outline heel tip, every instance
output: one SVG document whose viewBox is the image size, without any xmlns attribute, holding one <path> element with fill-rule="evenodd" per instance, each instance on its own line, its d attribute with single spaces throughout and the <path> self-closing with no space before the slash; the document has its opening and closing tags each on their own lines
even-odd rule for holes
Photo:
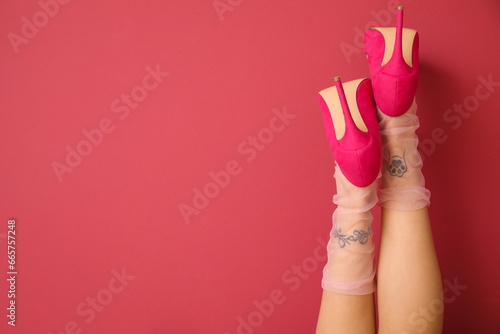
<svg viewBox="0 0 500 334">
<path fill-rule="evenodd" d="M 397 10 L 404 10 L 404 6 L 399 6 L 398 5 Z"/>
<path fill-rule="evenodd" d="M 341 80 L 340 76 L 336 76 L 338 77 L 334 77 L 334 81 L 340 81 Z"/>
</svg>

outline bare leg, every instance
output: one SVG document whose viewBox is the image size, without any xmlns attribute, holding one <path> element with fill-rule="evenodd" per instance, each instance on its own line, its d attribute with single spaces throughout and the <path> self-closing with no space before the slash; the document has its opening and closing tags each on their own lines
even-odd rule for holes
<svg viewBox="0 0 500 334">
<path fill-rule="evenodd" d="M 384 157 L 381 195 L 379 194 L 382 204 L 381 236 L 377 278 L 378 290 L 379 332 L 383 334 L 392 333 L 404 334 L 413 333 L 441 333 L 443 322 L 443 303 L 441 275 L 434 247 L 427 206 L 429 193 L 425 186 L 424 178 L 421 172 L 422 161 L 417 150 L 417 143 L 415 131 L 418 126 L 418 119 L 416 115 L 416 103 L 407 114 L 395 118 L 385 117 L 380 123 Z"/>
<path fill-rule="evenodd" d="M 391 210 L 382 208 L 382 226 L 378 270 L 378 304 L 380 327 L 380 333 L 384 334 L 389 333 L 442 333 L 443 319 L 442 282 L 438 263 L 433 243 L 427 208 L 408 212 Z"/>
<path fill-rule="evenodd" d="M 370 334 L 375 333 L 375 317 L 374 292 L 375 288 L 374 277 L 374 247 L 371 230 L 372 215 L 371 209 L 376 203 L 377 182 L 365 188 L 355 187 L 346 180 L 337 166 L 335 176 L 336 176 L 337 192 L 334 201 L 338 206 L 333 216 L 333 226 L 330 241 L 328 245 L 328 264 L 324 267 L 322 285 L 324 289 L 316 333 L 321 334 L 333 333 L 340 334 L 353 334 L 357 333 Z M 353 237 L 363 235 L 363 239 Z"/>
<path fill-rule="evenodd" d="M 332 216 L 332 227 L 327 248 L 328 261 L 323 270 L 322 288 L 323 293 L 316 333 L 357 334 L 375 334 L 375 309 L 374 302 L 375 280 L 374 245 L 371 225 L 373 220 L 372 209 L 377 203 L 377 176 L 380 166 L 380 145 L 377 120 L 373 101 L 370 81 L 359 79 L 342 84 L 338 76 L 335 80 L 335 85 L 320 92 L 320 102 L 332 151 L 337 160 L 334 174 L 337 191 L 333 199 L 337 207 Z M 367 100 L 360 104 L 362 108 L 358 109 L 358 97 Z"/>
<path fill-rule="evenodd" d="M 316 334 L 331 334 L 329 333 L 340 334 L 346 333 L 353 334 L 370 334 L 375 333 L 375 315 L 374 294 L 356 296 L 352 295 L 339 294 L 323 290 L 323 294 L 320 311 L 317 325 Z"/>
</svg>

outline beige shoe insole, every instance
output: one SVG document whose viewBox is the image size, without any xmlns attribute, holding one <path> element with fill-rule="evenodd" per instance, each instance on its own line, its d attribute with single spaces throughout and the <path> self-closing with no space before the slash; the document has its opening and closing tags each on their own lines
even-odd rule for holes
<svg viewBox="0 0 500 334">
<path fill-rule="evenodd" d="M 319 92 L 328 106 L 332 119 L 337 140 L 340 140 L 345 135 L 345 120 L 336 86 L 332 86 Z M 360 114 L 356 99 L 356 92 L 359 85 L 365 78 L 342 83 L 343 88 L 351 115 L 357 127 L 364 132 L 369 132 Z"/>
<path fill-rule="evenodd" d="M 384 37 L 385 41 L 385 48 L 383 60 L 381 66 L 383 66 L 387 64 L 392 56 L 394 50 L 395 44 L 395 38 L 396 30 L 395 26 L 390 28 L 372 28 L 381 32 Z M 412 29 L 403 28 L 402 41 L 403 57 L 406 63 L 412 68 L 412 50 L 413 42 L 417 32 L 416 30 Z"/>
</svg>

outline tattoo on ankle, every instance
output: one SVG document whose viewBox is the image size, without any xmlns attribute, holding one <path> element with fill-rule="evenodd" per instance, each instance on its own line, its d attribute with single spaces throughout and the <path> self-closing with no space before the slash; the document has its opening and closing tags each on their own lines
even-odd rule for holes
<svg viewBox="0 0 500 334">
<path fill-rule="evenodd" d="M 390 157 L 388 162 L 387 165 L 387 169 L 389 172 L 391 176 L 402 177 L 406 172 L 408 168 L 406 163 L 405 156 L 405 150 L 402 157 L 398 155 L 390 156 L 390 152 L 389 150 L 388 156 Z"/>
<path fill-rule="evenodd" d="M 353 242 L 358 242 L 363 245 L 367 243 L 369 238 L 372 234 L 372 230 L 370 226 L 366 231 L 364 230 L 354 230 L 352 235 L 346 234 L 342 234 L 342 230 L 340 229 L 334 228 L 333 232 L 333 236 L 338 239 L 339 246 L 343 249 L 346 245 L 350 245 L 352 241 Z"/>
</svg>

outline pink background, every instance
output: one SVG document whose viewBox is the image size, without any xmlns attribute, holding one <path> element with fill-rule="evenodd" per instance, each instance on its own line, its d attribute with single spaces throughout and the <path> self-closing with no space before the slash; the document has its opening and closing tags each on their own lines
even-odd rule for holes
<svg viewBox="0 0 500 334">
<path fill-rule="evenodd" d="M 230 9 L 219 15 L 212 1 L 74 1 L 46 8 L 53 16 L 42 15 L 40 2 L 32 0 L 0 2 L 0 74 L 1 192 L 0 221 L 2 333 L 314 333 L 320 302 L 322 269 L 326 261 L 322 247 L 331 228 L 332 198 L 335 192 L 333 166 L 316 92 L 333 84 L 333 77 L 340 74 L 345 81 L 368 76 L 368 65 L 359 43 L 366 26 L 395 26 L 394 1 L 304 1 L 222 0 Z M 427 185 L 432 192 L 430 215 L 444 282 L 461 284 L 462 290 L 447 293 L 444 333 L 500 333 L 500 321 L 498 193 L 500 72 L 499 65 L 500 3 L 496 1 L 405 1 L 405 26 L 419 30 L 421 41 L 421 80 L 417 92 Z M 17 328 L 7 326 L 7 219 L 17 220 Z M 53 164 L 66 165 L 67 147 L 87 154 L 58 178 Z M 228 164 L 232 174 L 219 174 L 221 186 L 216 185 L 209 173 L 225 170 Z M 140 102 L 126 106 L 121 94 L 135 95 Z M 170 73 L 153 80 L 146 68 Z M 486 89 L 479 78 L 489 78 L 498 85 Z M 446 111 L 464 103 L 471 112 Z M 194 203 L 198 206 L 184 217 L 180 210 Z M 98 311 L 92 311 L 87 298 L 97 298 Z M 212 198 L 200 199 L 194 194 L 205 189 Z M 35 20 L 40 27 L 34 32 L 25 27 Z M 92 145 L 85 138 L 84 130 L 94 134 Z M 115 278 L 123 269 L 128 277 L 121 282 Z M 289 118 L 283 121 L 274 116 L 286 112 Z"/>
</svg>

